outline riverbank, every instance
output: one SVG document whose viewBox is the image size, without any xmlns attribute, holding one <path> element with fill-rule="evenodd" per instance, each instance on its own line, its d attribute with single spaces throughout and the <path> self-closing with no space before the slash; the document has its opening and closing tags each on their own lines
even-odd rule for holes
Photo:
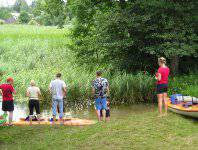
<svg viewBox="0 0 198 150">
<path fill-rule="evenodd" d="M 173 113 L 169 113 L 167 117 L 161 118 L 157 118 L 157 111 L 155 106 L 154 110 L 136 113 L 133 111 L 126 113 L 121 114 L 116 117 L 112 116 L 110 123 L 98 123 L 94 125 L 85 127 L 78 127 L 56 126 L 36 126 L 16 127 L 18 126 L 10 127 L 0 127 L 0 149 L 4 150 L 8 149 L 17 150 L 23 150 L 46 149 L 50 150 L 55 149 L 61 150 L 70 149 L 112 149 L 123 149 L 146 150 L 158 150 L 156 149 L 165 150 L 169 149 L 178 150 L 186 149 L 193 150 L 197 149 L 198 143 L 198 137 L 197 128 L 198 122 L 195 120 L 177 115 Z"/>
</svg>

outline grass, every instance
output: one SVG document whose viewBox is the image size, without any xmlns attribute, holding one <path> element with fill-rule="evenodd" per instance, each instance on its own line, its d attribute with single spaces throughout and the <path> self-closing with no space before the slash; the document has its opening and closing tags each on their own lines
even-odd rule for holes
<svg viewBox="0 0 198 150">
<path fill-rule="evenodd" d="M 170 112 L 168 117 L 160 118 L 156 117 L 158 113 L 152 112 L 145 112 L 143 113 L 135 114 L 131 113 L 121 116 L 117 118 L 113 118 L 109 123 L 98 123 L 94 125 L 85 127 L 75 127 L 53 126 L 38 126 L 28 127 L 30 126 L 22 127 L 0 127 L 0 149 L 5 150 L 9 149 L 18 150 L 31 150 L 58 149 L 62 150 L 69 149 L 85 149 L 87 150 L 92 149 L 96 150 L 103 149 L 123 149 L 146 150 L 165 150 L 169 149 L 176 150 L 196 150 L 198 145 L 197 121 L 179 116 Z"/>
</svg>

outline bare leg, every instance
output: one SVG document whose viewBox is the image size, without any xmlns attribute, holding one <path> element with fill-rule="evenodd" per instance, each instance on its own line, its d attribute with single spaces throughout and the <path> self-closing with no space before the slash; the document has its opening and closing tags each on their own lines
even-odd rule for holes
<svg viewBox="0 0 198 150">
<path fill-rule="evenodd" d="M 159 116 L 162 116 L 162 104 L 163 98 L 163 94 L 159 94 L 157 95 L 158 99 L 158 106 Z"/>
<path fill-rule="evenodd" d="M 10 111 L 9 114 L 9 125 L 12 125 L 13 115 L 13 111 Z"/>
<path fill-rule="evenodd" d="M 37 115 L 38 122 L 40 125 L 40 114 Z"/>
<path fill-rule="evenodd" d="M 104 108 L 102 111 L 103 117 L 103 121 L 106 121 L 106 110 Z"/>
<path fill-rule="evenodd" d="M 53 116 L 53 119 L 52 124 L 55 124 L 56 118 L 56 116 Z"/>
<path fill-rule="evenodd" d="M 99 122 L 100 120 L 101 122 L 100 111 L 100 110 L 96 110 L 96 114 Z"/>
<path fill-rule="evenodd" d="M 110 117 L 106 117 L 106 120 L 107 122 L 110 121 Z"/>
<path fill-rule="evenodd" d="M 31 126 L 32 124 L 32 116 L 30 114 L 29 118 L 29 122 Z"/>
<path fill-rule="evenodd" d="M 165 109 L 165 117 L 167 114 L 168 106 L 168 102 L 167 93 L 164 93 L 163 96 L 164 105 Z"/>
</svg>

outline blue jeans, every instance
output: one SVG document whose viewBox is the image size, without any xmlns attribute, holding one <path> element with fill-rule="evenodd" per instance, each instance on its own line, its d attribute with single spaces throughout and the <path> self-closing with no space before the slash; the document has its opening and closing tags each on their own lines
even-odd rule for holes
<svg viewBox="0 0 198 150">
<path fill-rule="evenodd" d="M 52 110 L 53 116 L 56 116 L 57 110 L 57 106 L 59 106 L 59 110 L 60 114 L 59 113 L 59 118 L 63 118 L 63 99 L 52 99 Z"/>
</svg>

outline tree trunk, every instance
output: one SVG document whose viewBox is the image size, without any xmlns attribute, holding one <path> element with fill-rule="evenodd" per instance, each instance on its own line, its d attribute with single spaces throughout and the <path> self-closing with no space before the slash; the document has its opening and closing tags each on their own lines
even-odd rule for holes
<svg viewBox="0 0 198 150">
<path fill-rule="evenodd" d="M 178 74 L 179 68 L 179 58 L 176 54 L 176 56 L 173 56 L 171 59 L 171 73 L 174 77 L 175 76 Z"/>
<path fill-rule="evenodd" d="M 124 9 L 125 7 L 125 0 L 120 0 L 121 9 Z"/>
</svg>

